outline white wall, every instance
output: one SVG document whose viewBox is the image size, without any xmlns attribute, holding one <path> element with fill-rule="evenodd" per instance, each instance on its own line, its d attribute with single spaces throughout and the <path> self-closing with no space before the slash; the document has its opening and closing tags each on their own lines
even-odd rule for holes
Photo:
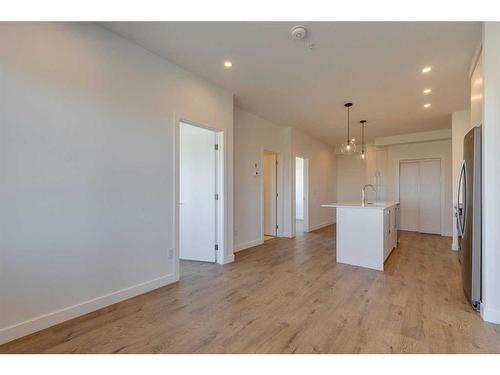
<svg viewBox="0 0 500 375">
<path fill-rule="evenodd" d="M 295 159 L 296 166 L 295 171 L 295 206 L 296 212 L 295 210 L 297 220 L 304 220 L 304 159 L 299 157 Z"/>
<path fill-rule="evenodd" d="M 0 195 L 1 199 L 0 222 L 0 343 L 114 302 L 174 281 L 177 276 L 169 252 L 174 246 L 174 117 L 180 117 L 225 131 L 226 193 L 227 258 L 232 257 L 232 180 L 233 98 L 231 94 L 197 77 L 96 25 L 85 23 L 0 23 Z"/>
<path fill-rule="evenodd" d="M 331 208 L 323 208 L 319 205 L 326 203 L 336 201 L 336 156 L 333 147 L 308 135 L 301 131 L 296 129 L 292 129 L 292 147 L 294 158 L 297 156 L 309 159 L 309 166 L 308 170 L 309 178 L 309 195 L 308 210 L 309 230 L 315 230 L 335 222 L 335 210 Z M 295 221 L 293 224 L 295 234 Z M 296 210 L 294 204 L 292 209 Z M 295 184 L 292 185 L 295 191 Z M 292 217 L 295 217 L 293 212 Z"/>
<path fill-rule="evenodd" d="M 245 249 L 262 243 L 262 153 L 266 150 L 278 153 L 282 164 L 282 176 L 278 178 L 282 185 L 281 190 L 283 206 L 278 210 L 282 217 L 279 233 L 283 236 L 290 237 L 295 235 L 295 169 L 295 156 L 309 158 L 309 223 L 312 230 L 334 222 L 334 214 L 332 209 L 321 208 L 319 204 L 335 201 L 336 193 L 335 172 L 336 168 L 335 155 L 332 147 L 295 129 L 282 127 L 236 107 L 234 113 L 235 153 L 234 157 L 235 167 L 235 251 Z"/>
<path fill-rule="evenodd" d="M 361 189 L 367 182 L 367 159 L 364 160 L 359 158 L 355 155 L 337 155 L 337 201 L 342 202 L 357 201 L 361 201 Z M 367 193 L 372 194 L 370 190 Z M 368 198 L 371 199 L 372 195 Z"/>
<path fill-rule="evenodd" d="M 458 181 L 463 158 L 463 143 L 464 137 L 471 128 L 471 122 L 470 118 L 471 114 L 469 110 L 453 112 L 452 115 L 452 191 L 453 211 L 457 204 L 458 188 Z M 458 250 L 458 235 L 455 215 L 453 213 L 452 222 L 452 231 L 453 235 L 452 248 L 454 250 Z"/>
<path fill-rule="evenodd" d="M 393 145 L 381 147 L 369 146 L 367 150 L 366 165 L 355 156 L 338 156 L 337 171 L 337 200 L 361 200 L 361 187 L 366 183 L 371 183 L 377 187 L 377 195 L 370 192 L 368 198 L 389 201 L 398 199 L 397 187 L 399 175 L 399 160 L 434 158 L 440 158 L 444 161 L 443 188 L 444 186 L 443 208 L 441 214 L 441 221 L 442 235 L 452 236 L 452 143 L 450 139 L 435 141 Z"/>
<path fill-rule="evenodd" d="M 500 203 L 500 88 L 500 22 L 485 22 L 483 26 L 483 38 L 482 42 L 483 52 L 482 61 L 483 69 L 483 181 L 483 272 L 484 302 L 481 306 L 481 312 L 484 319 L 491 322 L 500 323 Z"/>
<path fill-rule="evenodd" d="M 274 124 L 255 115 L 235 107 L 234 112 L 234 212 L 234 238 L 236 251 L 245 249 L 262 243 L 262 233 L 263 223 L 262 204 L 263 170 L 262 166 L 263 154 L 265 150 L 278 153 L 281 164 L 282 175 L 278 177 L 282 188 L 283 204 L 279 209 L 278 216 L 283 219 L 277 223 L 282 227 L 278 233 L 287 237 L 291 236 L 291 224 L 290 209 L 286 209 L 292 202 L 289 185 L 287 188 L 285 181 L 291 181 L 290 164 L 291 166 L 290 139 L 291 134 L 288 129 Z"/>
</svg>

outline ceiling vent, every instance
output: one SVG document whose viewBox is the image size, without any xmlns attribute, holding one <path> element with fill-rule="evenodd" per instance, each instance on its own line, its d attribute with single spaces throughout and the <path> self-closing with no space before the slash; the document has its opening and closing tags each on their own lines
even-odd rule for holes
<svg viewBox="0 0 500 375">
<path fill-rule="evenodd" d="M 307 30 L 305 26 L 299 25 L 295 26 L 291 29 L 291 36 L 296 40 L 301 40 L 305 38 L 307 34 Z"/>
</svg>

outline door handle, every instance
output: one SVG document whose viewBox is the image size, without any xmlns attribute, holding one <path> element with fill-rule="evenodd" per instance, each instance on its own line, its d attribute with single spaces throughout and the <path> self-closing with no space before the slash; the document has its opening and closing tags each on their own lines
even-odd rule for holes
<svg viewBox="0 0 500 375">
<path fill-rule="evenodd" d="M 463 159 L 460 173 L 458 190 L 457 203 L 457 218 L 458 224 L 459 234 L 463 237 L 465 229 L 466 211 L 467 211 L 466 207 L 467 203 L 467 186 L 466 161 Z M 462 206 L 461 208 L 459 200 L 461 191 L 463 195 Z M 463 190 L 462 187 L 462 180 L 463 182 Z"/>
</svg>

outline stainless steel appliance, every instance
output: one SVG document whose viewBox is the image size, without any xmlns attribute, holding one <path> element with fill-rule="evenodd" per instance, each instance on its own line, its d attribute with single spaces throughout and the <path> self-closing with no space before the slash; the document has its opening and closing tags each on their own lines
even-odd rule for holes
<svg viewBox="0 0 500 375">
<path fill-rule="evenodd" d="M 460 242 L 460 251 L 459 258 L 461 262 L 462 270 L 462 282 L 464 291 L 467 298 L 475 309 L 479 309 L 481 301 L 482 289 L 481 283 L 482 279 L 481 273 L 482 269 L 482 245 L 481 182 L 481 127 L 475 127 L 464 136 L 463 160 L 460 174 L 458 192 L 458 209 L 457 211 L 458 231 Z"/>
</svg>

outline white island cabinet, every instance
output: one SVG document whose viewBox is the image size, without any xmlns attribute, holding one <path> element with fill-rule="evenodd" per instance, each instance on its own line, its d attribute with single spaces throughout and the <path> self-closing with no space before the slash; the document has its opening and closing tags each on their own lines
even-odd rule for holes
<svg viewBox="0 0 500 375">
<path fill-rule="evenodd" d="M 397 246 L 398 236 L 399 202 L 378 202 L 363 204 L 359 202 L 329 203 L 321 206 L 336 208 L 336 258 L 337 262 L 384 271 L 384 263 L 393 249 Z"/>
</svg>

